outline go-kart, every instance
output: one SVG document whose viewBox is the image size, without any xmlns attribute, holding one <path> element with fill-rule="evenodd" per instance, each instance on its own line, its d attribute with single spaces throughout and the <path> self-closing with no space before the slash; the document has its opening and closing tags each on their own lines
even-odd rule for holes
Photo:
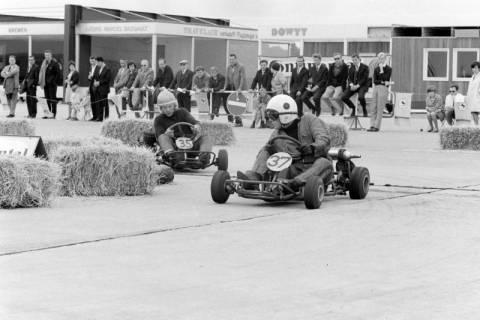
<svg viewBox="0 0 480 320">
<path fill-rule="evenodd" d="M 221 204 L 226 202 L 231 194 L 236 193 L 242 198 L 259 199 L 269 202 L 282 202 L 292 200 L 303 200 L 307 209 L 318 209 L 326 196 L 344 195 L 348 192 L 351 199 L 364 199 L 369 191 L 370 177 L 368 169 L 364 167 L 356 167 L 351 160 L 361 156 L 354 155 L 344 149 L 331 149 L 327 155 L 335 162 L 335 169 L 329 181 L 324 181 L 318 176 L 311 176 L 307 179 L 305 184 L 296 189 L 289 186 L 288 180 L 279 178 L 279 173 L 291 166 L 294 161 L 301 161 L 308 163 L 306 158 L 297 153 L 278 152 L 271 155 L 266 162 L 268 170 L 265 176 L 265 181 L 244 180 L 231 178 L 229 172 L 222 170 L 217 171 L 214 175 L 211 182 L 211 195 L 214 202 Z M 297 140 L 288 136 L 281 135 L 270 139 L 270 144 L 279 139 L 285 139 L 291 141 L 299 147 L 301 143 Z M 309 162 L 313 163 L 314 159 Z"/>
<path fill-rule="evenodd" d="M 203 169 L 213 165 L 217 166 L 219 170 L 228 170 L 228 152 L 224 149 L 220 149 L 217 156 L 213 151 L 199 151 L 193 150 L 195 142 L 200 138 L 200 134 L 195 133 L 193 129 L 195 125 L 185 122 L 179 122 L 170 126 L 166 131 L 171 131 L 177 133 L 174 138 L 176 149 L 166 154 L 157 153 L 157 163 L 166 165 L 176 169 Z M 190 128 L 187 133 L 182 130 L 181 126 Z M 178 131 L 173 129 L 178 128 Z"/>
</svg>

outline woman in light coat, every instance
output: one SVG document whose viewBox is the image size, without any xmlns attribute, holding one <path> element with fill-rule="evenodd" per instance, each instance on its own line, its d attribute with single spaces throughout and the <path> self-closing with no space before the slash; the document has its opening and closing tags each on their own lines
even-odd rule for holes
<svg viewBox="0 0 480 320">
<path fill-rule="evenodd" d="M 11 118 L 15 116 L 15 112 L 18 96 L 19 86 L 20 88 L 19 79 L 19 73 L 20 69 L 16 62 L 16 58 L 12 54 L 9 58 L 9 65 L 5 66 L 1 72 L 1 75 L 4 79 L 4 83 L 3 85 L 10 111 L 9 115 L 7 117 Z"/>
<path fill-rule="evenodd" d="M 470 80 L 466 97 L 466 103 L 469 108 L 473 118 L 475 125 L 479 125 L 480 101 L 480 62 L 476 61 L 471 64 L 471 66 L 473 75 L 471 80 Z"/>
</svg>

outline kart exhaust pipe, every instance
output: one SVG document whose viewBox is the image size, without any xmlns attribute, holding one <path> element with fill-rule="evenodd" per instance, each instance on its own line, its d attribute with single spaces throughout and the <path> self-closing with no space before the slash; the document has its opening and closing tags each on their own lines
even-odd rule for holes
<svg viewBox="0 0 480 320">
<path fill-rule="evenodd" d="M 339 149 L 334 148 L 329 150 L 328 155 L 334 159 L 343 160 L 347 161 L 351 159 L 357 158 L 361 158 L 361 156 L 352 154 L 351 152 L 346 150 L 346 149 L 341 148 Z"/>
</svg>

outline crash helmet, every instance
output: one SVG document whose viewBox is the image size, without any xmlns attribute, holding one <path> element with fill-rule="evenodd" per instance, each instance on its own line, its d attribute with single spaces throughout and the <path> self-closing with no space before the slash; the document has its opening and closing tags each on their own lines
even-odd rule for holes
<svg viewBox="0 0 480 320">
<path fill-rule="evenodd" d="M 266 115 L 272 120 L 276 120 L 278 119 L 282 127 L 288 127 L 294 120 L 298 118 L 297 105 L 294 99 L 288 95 L 280 94 L 282 95 L 277 95 L 270 99 L 267 105 L 266 110 Z"/>
</svg>

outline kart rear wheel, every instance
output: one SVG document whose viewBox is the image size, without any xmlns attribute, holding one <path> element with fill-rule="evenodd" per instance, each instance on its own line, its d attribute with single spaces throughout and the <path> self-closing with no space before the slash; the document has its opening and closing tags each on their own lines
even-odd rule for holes
<svg viewBox="0 0 480 320">
<path fill-rule="evenodd" d="M 227 150 L 223 149 L 218 150 L 217 163 L 218 170 L 222 170 L 224 171 L 228 170 L 228 155 Z"/>
<path fill-rule="evenodd" d="M 230 175 L 227 171 L 219 170 L 213 175 L 211 183 L 211 196 L 213 201 L 217 203 L 221 204 L 225 203 L 228 199 L 230 195 L 230 193 L 226 190 L 225 181 L 229 179 L 230 179 Z"/>
<path fill-rule="evenodd" d="M 369 170 L 364 167 L 355 167 L 352 171 L 350 176 L 349 189 L 349 195 L 351 199 L 364 199 L 368 193 L 369 190 L 370 178 Z"/>
<path fill-rule="evenodd" d="M 324 184 L 322 178 L 318 176 L 312 176 L 307 179 L 304 189 L 304 202 L 307 209 L 318 209 L 320 206 L 324 198 Z"/>
</svg>

